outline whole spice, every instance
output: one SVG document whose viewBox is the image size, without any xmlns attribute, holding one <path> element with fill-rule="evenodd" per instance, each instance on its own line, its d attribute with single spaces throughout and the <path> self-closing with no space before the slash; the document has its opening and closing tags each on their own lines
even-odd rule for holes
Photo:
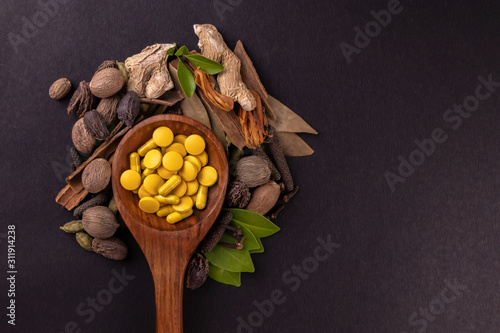
<svg viewBox="0 0 500 333">
<path fill-rule="evenodd" d="M 108 207 L 114 214 L 117 214 L 118 210 L 116 202 L 114 196 L 113 196 L 109 202 Z"/>
<path fill-rule="evenodd" d="M 134 122 L 136 118 L 140 112 L 140 101 L 138 95 L 134 91 L 130 91 L 124 95 L 118 105 L 117 111 L 118 117 L 127 127 L 132 127 Z"/>
<path fill-rule="evenodd" d="M 226 229 L 225 227 L 230 223 L 233 217 L 233 213 L 226 211 L 221 212 L 214 225 L 209 231 L 205 237 L 202 241 L 199 246 L 201 252 L 204 253 L 210 252 L 217 244 L 221 238 L 224 233 Z"/>
<path fill-rule="evenodd" d="M 107 128 L 106 123 L 103 117 L 95 110 L 86 112 L 83 118 L 84 122 L 86 128 L 96 140 L 105 140 L 109 136 L 109 132 Z"/>
<path fill-rule="evenodd" d="M 250 188 L 256 187 L 266 183 L 270 180 L 271 172 L 270 168 L 265 160 L 258 156 L 247 156 L 239 160 L 236 166 L 235 173 L 236 179 L 241 181 L 247 185 Z"/>
<path fill-rule="evenodd" d="M 94 237 L 102 238 L 103 239 L 111 237 L 115 232 L 119 225 L 114 214 L 108 207 L 102 206 L 95 206 L 84 211 L 82 220 L 85 231 L 90 235 Z"/>
<path fill-rule="evenodd" d="M 89 154 L 93 151 L 96 141 L 92 134 L 88 131 L 84 123 L 84 119 L 79 119 L 74 125 L 72 131 L 72 140 L 75 147 L 80 153 L 85 154 Z"/>
<path fill-rule="evenodd" d="M 263 147 L 256 147 L 252 152 L 253 154 L 262 158 L 266 161 L 271 171 L 271 178 L 276 181 L 278 181 L 281 179 L 281 175 L 278 170 L 274 164 L 263 149 L 261 148 Z"/>
<path fill-rule="evenodd" d="M 285 203 L 290 201 L 293 196 L 298 192 L 299 188 L 298 184 L 290 193 L 286 194 L 283 198 L 283 200 Z"/>
<path fill-rule="evenodd" d="M 111 97 L 102 99 L 98 105 L 96 109 L 99 114 L 103 117 L 105 121 L 107 126 L 113 126 L 117 121 L 117 108 L 121 98 L 120 98 L 119 94 Z"/>
<path fill-rule="evenodd" d="M 93 238 L 86 233 L 84 232 L 77 232 L 75 236 L 77 241 L 81 247 L 88 251 L 93 252 L 92 245 Z"/>
<path fill-rule="evenodd" d="M 51 85 L 51 86 L 49 90 L 49 95 L 52 99 L 57 100 L 59 100 L 67 96 L 67 95 L 71 89 L 71 82 L 66 78 L 62 78 L 57 80 Z"/>
<path fill-rule="evenodd" d="M 105 189 L 109 183 L 111 178 L 111 165 L 105 158 L 99 158 L 94 160 L 89 164 L 85 168 L 82 175 L 82 183 L 85 189 L 90 193 L 97 193 Z"/>
<path fill-rule="evenodd" d="M 109 259 L 116 260 L 122 260 L 126 258 L 128 253 L 128 249 L 126 244 L 121 240 L 115 237 L 105 239 L 95 238 L 92 243 L 92 247 L 93 251 Z"/>
<path fill-rule="evenodd" d="M 276 204 L 280 196 L 280 187 L 274 180 L 260 186 L 253 191 L 251 200 L 246 208 L 247 209 L 263 215 L 267 214 Z"/>
<path fill-rule="evenodd" d="M 74 93 L 71 99 L 67 108 L 68 114 L 75 114 L 79 117 L 82 117 L 86 112 L 91 110 L 95 102 L 95 96 L 91 93 L 89 85 L 86 81 L 82 81 L 77 89 Z"/>
<path fill-rule="evenodd" d="M 110 67 L 101 70 L 96 73 L 92 79 L 89 86 L 91 91 L 94 96 L 101 98 L 105 98 L 110 97 L 114 95 L 120 91 L 123 86 L 125 80 L 122 72 L 118 69 L 114 67 Z"/>
<path fill-rule="evenodd" d="M 107 68 L 117 68 L 117 62 L 114 60 L 106 60 L 100 65 L 94 74 L 94 75 L 103 70 Z"/>
<path fill-rule="evenodd" d="M 129 78 L 129 74 L 128 70 L 127 70 L 124 62 L 116 62 L 117 66 L 117 67 L 122 73 L 124 77 L 125 83 L 126 85 L 128 82 Z"/>
<path fill-rule="evenodd" d="M 274 127 L 270 126 L 268 132 L 269 136 L 269 142 L 265 143 L 268 147 L 272 155 L 277 167 L 281 174 L 285 186 L 288 191 L 292 191 L 294 188 L 294 184 L 293 179 L 279 140 L 278 134 Z"/>
<path fill-rule="evenodd" d="M 77 207 L 75 209 L 72 215 L 76 218 L 80 218 L 83 214 L 84 211 L 92 207 L 105 205 L 109 200 L 109 196 L 104 192 L 99 194 L 93 198 L 88 200 Z"/>
<path fill-rule="evenodd" d="M 75 221 L 71 221 L 63 225 L 60 229 L 67 233 L 75 233 L 83 231 L 83 225 L 81 220 L 73 220 Z"/>
<path fill-rule="evenodd" d="M 75 147 L 71 147 L 70 152 L 72 160 L 72 163 L 76 170 L 82 163 L 82 159 Z"/>
<path fill-rule="evenodd" d="M 248 187 L 243 182 L 236 180 L 230 184 L 227 190 L 226 200 L 226 204 L 228 207 L 241 208 L 245 208 L 249 203 L 251 198 L 251 194 Z"/>
<path fill-rule="evenodd" d="M 286 205 L 282 204 L 280 205 L 274 209 L 275 210 L 271 213 L 270 217 L 273 219 L 276 219 L 278 215 L 285 207 L 285 206 Z"/>
<path fill-rule="evenodd" d="M 198 253 L 196 253 L 191 259 L 186 270 L 185 285 L 188 288 L 193 290 L 198 288 L 203 285 L 206 281 L 208 276 L 209 268 L 209 262 L 207 258 Z"/>
</svg>

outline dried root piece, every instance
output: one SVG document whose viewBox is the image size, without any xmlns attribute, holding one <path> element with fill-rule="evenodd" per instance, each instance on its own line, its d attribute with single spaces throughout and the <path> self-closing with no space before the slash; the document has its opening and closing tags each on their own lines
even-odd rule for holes
<svg viewBox="0 0 500 333">
<path fill-rule="evenodd" d="M 190 289 L 196 289 L 202 286 L 206 281 L 208 276 L 209 268 L 209 263 L 208 259 L 201 255 L 202 254 L 196 253 L 192 258 L 188 265 L 186 272 L 185 282 L 185 286 Z"/>
<path fill-rule="evenodd" d="M 194 72 L 195 80 L 196 84 L 203 92 L 206 96 L 209 101 L 215 106 L 220 109 L 228 112 L 233 110 L 234 106 L 234 102 L 230 97 L 223 95 L 215 90 L 215 83 L 211 81 L 209 75 L 201 70 L 202 69 L 197 68 Z"/>
<path fill-rule="evenodd" d="M 266 137 L 267 133 L 265 129 L 267 122 L 266 118 L 263 111 L 262 104 L 261 100 L 259 96 L 256 92 L 252 90 L 251 92 L 254 97 L 256 101 L 256 108 L 251 111 L 245 111 L 241 105 L 239 110 L 238 115 L 245 137 L 247 147 L 252 148 L 259 147 L 264 141 Z"/>
<path fill-rule="evenodd" d="M 223 211 L 219 216 L 213 227 L 210 230 L 201 243 L 199 247 L 201 252 L 204 253 L 210 252 L 217 244 L 221 238 L 226 229 L 226 228 L 232 219 L 234 215 L 230 212 Z"/>
<path fill-rule="evenodd" d="M 231 97 L 233 101 L 237 102 L 247 111 L 252 111 L 256 106 L 256 102 L 254 97 L 243 82 L 240 74 L 241 64 L 239 59 L 228 47 L 225 43 L 221 35 L 213 25 L 205 24 L 203 25 L 194 25 L 194 30 L 199 39 L 198 45 L 201 50 L 202 55 L 214 61 L 221 63 L 225 68 L 217 77 L 219 86 L 222 94 Z"/>
<path fill-rule="evenodd" d="M 269 148 L 277 167 L 280 172 L 287 191 L 294 191 L 294 182 L 287 162 L 280 143 L 277 132 L 274 127 L 270 126 L 269 129 L 269 142 L 265 143 Z"/>
</svg>

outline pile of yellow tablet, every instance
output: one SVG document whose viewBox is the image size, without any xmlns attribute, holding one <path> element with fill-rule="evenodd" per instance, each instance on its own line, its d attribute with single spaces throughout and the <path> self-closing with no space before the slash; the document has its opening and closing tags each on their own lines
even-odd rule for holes
<svg viewBox="0 0 500 333">
<path fill-rule="evenodd" d="M 205 150 L 206 144 L 204 140 L 200 135 L 194 134 L 187 136 L 174 134 L 170 128 L 163 126 L 155 129 L 152 138 L 143 145 L 136 152 L 130 153 L 130 169 L 121 173 L 120 182 L 123 188 L 138 194 L 140 199 L 139 204 L 140 209 L 147 213 L 155 213 L 160 217 L 166 217 L 167 223 L 174 224 L 192 215 L 194 206 L 200 210 L 205 208 L 207 200 L 208 188 L 217 182 L 218 176 L 216 169 L 208 165 L 208 155 Z"/>
</svg>

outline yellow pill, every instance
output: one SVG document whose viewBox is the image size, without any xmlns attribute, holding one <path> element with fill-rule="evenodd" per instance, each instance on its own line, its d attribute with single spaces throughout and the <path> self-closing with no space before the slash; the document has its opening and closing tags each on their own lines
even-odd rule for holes
<svg viewBox="0 0 500 333">
<path fill-rule="evenodd" d="M 154 195 L 158 194 L 159 189 L 164 185 L 164 180 L 160 176 L 156 174 L 154 174 L 147 176 L 144 180 L 143 185 L 144 183 L 144 189 L 148 192 Z"/>
<path fill-rule="evenodd" d="M 157 169 L 162 163 L 162 157 L 163 157 L 160 151 L 156 149 L 152 149 L 147 153 L 146 154 L 144 158 L 144 165 L 149 169 Z"/>
<path fill-rule="evenodd" d="M 157 173 L 164 179 L 167 180 L 172 177 L 172 176 L 177 174 L 177 172 L 175 171 L 170 171 L 165 168 L 162 166 L 161 166 L 157 169 Z"/>
<path fill-rule="evenodd" d="M 166 196 L 171 192 L 180 184 L 182 180 L 180 176 L 178 175 L 173 175 L 169 180 L 164 183 L 164 185 L 159 188 L 158 193 L 163 196 Z M 181 196 L 176 195 L 180 198 Z"/>
<path fill-rule="evenodd" d="M 198 171 L 194 165 L 190 162 L 186 161 L 183 166 L 179 171 L 178 173 L 184 181 L 191 181 L 197 178 Z"/>
<path fill-rule="evenodd" d="M 173 190 L 172 190 L 171 194 L 174 195 L 178 196 L 180 198 L 184 196 L 187 190 L 187 185 L 185 181 L 183 180 L 181 180 L 180 184 Z"/>
<path fill-rule="evenodd" d="M 162 147 L 167 147 L 173 142 L 174 138 L 173 132 L 170 128 L 163 126 L 162 127 L 158 127 L 153 133 L 153 140 L 157 146 Z"/>
<path fill-rule="evenodd" d="M 161 151 L 162 155 L 166 155 L 165 154 L 167 151 L 167 147 L 161 147 Z"/>
<path fill-rule="evenodd" d="M 140 199 L 144 198 L 145 197 L 153 197 L 153 195 L 147 191 L 144 187 L 144 185 L 141 185 L 138 191 L 138 195 Z"/>
<path fill-rule="evenodd" d="M 181 198 L 178 204 L 173 205 L 174 210 L 178 212 L 184 212 L 189 210 L 192 209 L 193 205 L 193 201 L 190 196 L 185 196 Z"/>
<path fill-rule="evenodd" d="M 165 217 L 170 214 L 174 212 L 176 212 L 175 211 L 172 206 L 173 205 L 166 205 L 168 206 L 161 207 L 156 213 L 157 216 L 161 217 Z"/>
<path fill-rule="evenodd" d="M 176 142 L 174 143 L 172 143 L 168 148 L 167 146 L 166 152 L 173 151 L 175 151 L 179 153 L 183 157 L 185 157 L 187 154 L 186 150 L 183 144 Z"/>
<path fill-rule="evenodd" d="M 192 181 L 186 182 L 187 186 L 187 189 L 185 195 L 191 196 L 196 194 L 198 190 L 199 184 L 199 182 L 195 179 Z"/>
<path fill-rule="evenodd" d="M 151 139 L 148 141 L 142 146 L 137 151 L 140 156 L 144 156 L 151 150 L 155 148 L 157 148 L 157 146 L 153 139 Z"/>
<path fill-rule="evenodd" d="M 174 142 L 180 143 L 184 145 L 185 142 L 187 137 L 186 135 L 179 134 L 174 137 Z"/>
<path fill-rule="evenodd" d="M 120 177 L 120 182 L 123 188 L 127 189 L 125 190 L 133 191 L 139 188 L 141 184 L 142 178 L 141 180 L 141 176 L 137 171 L 131 170 L 130 169 L 123 172 Z"/>
<path fill-rule="evenodd" d="M 155 170 L 146 168 L 146 169 L 143 170 L 142 175 L 142 181 L 148 176 L 154 174 L 155 172 Z"/>
<path fill-rule="evenodd" d="M 136 171 L 140 173 L 141 171 L 141 160 L 139 155 L 135 152 L 134 152 L 129 155 L 130 164 L 130 169 Z"/>
<path fill-rule="evenodd" d="M 204 151 L 200 154 L 195 156 L 200 160 L 202 167 L 203 167 L 207 165 L 208 163 L 208 155 L 206 151 Z"/>
<path fill-rule="evenodd" d="M 197 177 L 198 180 L 200 184 L 209 187 L 213 185 L 217 182 L 218 176 L 216 169 L 211 166 L 204 166 L 200 171 Z"/>
<path fill-rule="evenodd" d="M 192 155 L 198 155 L 202 153 L 205 149 L 206 144 L 204 139 L 199 135 L 195 134 L 194 134 L 187 137 L 184 144 L 185 147 L 187 152 Z"/>
<path fill-rule="evenodd" d="M 202 166 L 201 162 L 197 157 L 192 155 L 187 155 L 189 156 L 184 157 L 184 161 L 187 161 L 191 163 L 196 167 L 197 171 L 197 173 L 201 170 Z"/>
<path fill-rule="evenodd" d="M 206 207 L 208 192 L 208 187 L 203 185 L 200 185 L 199 188 L 196 198 L 196 208 L 200 210 L 202 210 Z"/>
<path fill-rule="evenodd" d="M 160 204 L 174 205 L 179 203 L 180 202 L 180 198 L 174 195 L 163 196 L 161 195 L 157 195 L 153 197 L 160 202 Z"/>
<path fill-rule="evenodd" d="M 193 214 L 193 210 L 192 209 L 184 213 L 174 212 L 168 215 L 166 219 L 169 224 L 174 224 L 192 215 Z"/>
<path fill-rule="evenodd" d="M 190 196 L 193 201 L 193 203 L 196 203 L 196 200 L 197 194 L 192 195 Z"/>
<path fill-rule="evenodd" d="M 181 169 L 183 165 L 184 161 L 183 158 L 180 153 L 179 153 L 175 151 L 168 151 L 163 157 L 162 163 L 164 168 L 165 168 L 170 171 L 177 171 Z"/>
<path fill-rule="evenodd" d="M 160 203 L 155 199 L 151 197 L 146 197 L 139 200 L 139 208 L 143 211 L 147 213 L 155 213 L 159 210 L 160 206 Z"/>
<path fill-rule="evenodd" d="M 140 166 L 141 164 L 141 169 L 146 169 L 146 166 L 144 164 L 144 159 L 143 159 L 139 162 L 141 163 Z"/>
</svg>

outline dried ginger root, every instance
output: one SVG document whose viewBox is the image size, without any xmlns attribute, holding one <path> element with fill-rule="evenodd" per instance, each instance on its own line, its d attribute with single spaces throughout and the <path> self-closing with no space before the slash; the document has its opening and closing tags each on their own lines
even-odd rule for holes
<svg viewBox="0 0 500 333">
<path fill-rule="evenodd" d="M 239 59 L 228 47 L 224 42 L 223 38 L 214 26 L 209 24 L 202 25 L 194 25 L 194 30 L 199 39 L 199 47 L 203 56 L 220 63 L 224 66 L 225 70 L 218 74 L 218 83 L 222 94 L 231 97 L 234 101 L 239 103 L 245 111 L 251 111 L 255 109 L 257 105 L 256 100 L 242 80 L 240 71 L 241 63 Z"/>
<path fill-rule="evenodd" d="M 155 44 L 145 48 L 142 52 L 126 59 L 125 65 L 130 75 L 127 90 L 135 91 L 139 97 L 144 97 L 156 99 L 163 95 L 167 91 L 172 89 L 174 85 L 167 66 L 167 57 L 166 52 L 169 48 L 174 47 L 174 44 Z"/>
</svg>

